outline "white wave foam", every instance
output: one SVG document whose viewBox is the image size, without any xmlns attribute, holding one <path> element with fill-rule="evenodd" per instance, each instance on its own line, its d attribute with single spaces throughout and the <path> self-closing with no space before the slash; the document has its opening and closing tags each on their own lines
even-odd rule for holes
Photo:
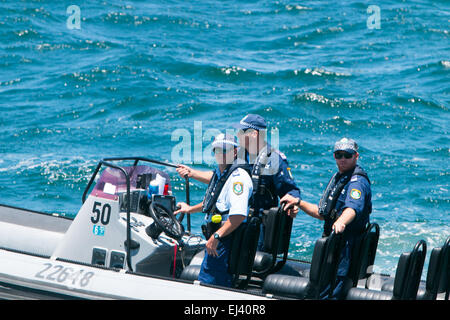
<svg viewBox="0 0 450 320">
<path fill-rule="evenodd" d="M 238 75 L 240 71 L 245 72 L 248 70 L 245 68 L 244 68 L 237 66 L 232 66 L 230 67 L 225 67 L 221 68 L 221 72 L 226 74 L 227 75 L 231 74 L 232 73 Z"/>
<path fill-rule="evenodd" d="M 441 64 L 446 68 L 450 68 L 450 61 L 443 60 L 442 62 L 441 60 Z"/>
<path fill-rule="evenodd" d="M 33 157 L 19 161 L 18 163 L 6 167 L 0 168 L 0 172 L 16 172 L 16 174 L 26 173 L 25 172 L 38 170 L 42 176 L 45 176 L 46 182 L 51 183 L 61 180 L 68 180 L 74 182 L 84 181 L 90 177 L 91 169 L 95 164 L 96 162 L 92 160 L 87 160 L 80 156 L 76 156 L 64 159 L 47 159 L 50 158 L 54 158 L 54 155 L 44 155 L 41 157 Z"/>
<path fill-rule="evenodd" d="M 307 68 L 302 72 L 305 74 L 310 74 L 316 76 L 324 76 L 322 75 L 331 76 L 351 76 L 351 74 L 350 73 L 338 72 L 327 70 L 323 68 Z M 302 71 L 296 70 L 294 70 L 294 74 L 297 75 Z"/>
</svg>

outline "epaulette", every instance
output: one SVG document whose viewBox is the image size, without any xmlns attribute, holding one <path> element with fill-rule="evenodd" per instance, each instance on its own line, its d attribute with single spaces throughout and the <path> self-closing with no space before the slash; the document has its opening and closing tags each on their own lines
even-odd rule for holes
<svg viewBox="0 0 450 320">
<path fill-rule="evenodd" d="M 272 150 L 277 153 L 283 160 L 287 160 L 287 158 L 285 154 L 279 150 L 275 149 Z"/>
</svg>

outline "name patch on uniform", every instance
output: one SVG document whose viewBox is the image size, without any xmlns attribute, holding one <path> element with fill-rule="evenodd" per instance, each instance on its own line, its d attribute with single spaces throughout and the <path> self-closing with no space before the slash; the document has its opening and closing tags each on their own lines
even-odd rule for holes
<svg viewBox="0 0 450 320">
<path fill-rule="evenodd" d="M 243 184 L 240 182 L 234 182 L 233 185 L 233 192 L 237 195 L 239 195 L 243 193 Z"/>
<path fill-rule="evenodd" d="M 352 189 L 350 193 L 350 195 L 353 199 L 357 200 L 360 199 L 361 195 L 361 191 L 360 191 L 356 189 Z"/>
<path fill-rule="evenodd" d="M 286 155 L 282 152 L 278 150 L 275 150 L 275 152 L 279 154 L 282 159 L 285 160 L 287 159 Z"/>
</svg>

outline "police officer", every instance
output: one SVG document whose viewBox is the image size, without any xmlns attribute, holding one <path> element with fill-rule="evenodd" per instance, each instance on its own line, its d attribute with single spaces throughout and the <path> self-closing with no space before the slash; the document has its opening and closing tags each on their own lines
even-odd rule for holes
<svg viewBox="0 0 450 320">
<path fill-rule="evenodd" d="M 331 299 L 343 299 L 343 295 L 342 287 L 350 266 L 351 258 L 351 252 L 354 245 L 359 239 L 366 225 L 369 221 L 369 216 L 372 210 L 370 181 L 367 174 L 357 163 L 359 156 L 357 143 L 353 139 L 343 138 L 334 144 L 334 156 L 338 169 L 329 182 L 323 194 L 318 206 L 302 200 L 298 203 L 300 209 L 311 216 L 324 221 L 324 236 L 328 236 L 333 231 L 336 233 L 343 233 L 345 244 L 340 260 L 338 268 L 336 286 L 332 294 Z"/>
<path fill-rule="evenodd" d="M 267 209 L 278 206 L 278 198 L 281 203 L 285 203 L 285 209 L 289 215 L 294 219 L 298 212 L 298 204 L 301 198 L 300 191 L 293 178 L 285 155 L 272 147 L 266 142 L 266 136 L 267 124 L 262 116 L 255 114 L 248 114 L 243 118 L 233 127 L 239 128 L 238 135 L 240 147 L 237 162 L 243 164 L 250 163 L 253 186 L 253 196 L 251 205 L 255 212 L 260 212 Z M 205 183 L 209 182 L 213 173 L 194 169 L 180 164 L 176 170 L 182 177 L 186 176 Z M 262 223 L 261 227 L 260 238 L 258 242 L 258 250 L 264 251 L 263 245 L 264 233 L 264 226 Z"/>
<path fill-rule="evenodd" d="M 267 124 L 262 116 L 255 114 L 247 114 L 235 127 L 239 129 L 238 134 L 239 142 L 241 147 L 239 157 L 242 161 L 243 158 L 252 165 L 253 196 L 252 203 L 252 208 L 261 214 L 263 210 L 278 206 L 278 199 L 280 199 L 280 203 L 285 203 L 285 208 L 290 216 L 294 218 L 298 211 L 298 207 L 294 205 L 301 201 L 300 191 L 293 179 L 287 159 L 284 154 L 267 143 L 266 138 Z M 264 251 L 263 243 L 264 235 L 264 224 L 262 228 L 258 245 L 258 250 Z"/>
<path fill-rule="evenodd" d="M 202 264 L 198 280 L 203 283 L 225 286 L 230 287 L 232 283 L 232 275 L 228 273 L 228 263 L 232 240 L 232 232 L 246 221 L 248 213 L 248 201 L 252 193 L 253 188 L 251 179 L 247 171 L 249 166 L 236 163 L 238 142 L 234 136 L 219 134 L 215 139 L 212 145 L 218 166 L 213 172 L 203 202 L 194 206 L 190 206 L 185 203 L 177 203 L 181 208 L 174 213 L 184 212 L 188 214 L 202 211 L 205 215 L 205 220 L 202 229 L 207 240 L 205 256 Z"/>
</svg>

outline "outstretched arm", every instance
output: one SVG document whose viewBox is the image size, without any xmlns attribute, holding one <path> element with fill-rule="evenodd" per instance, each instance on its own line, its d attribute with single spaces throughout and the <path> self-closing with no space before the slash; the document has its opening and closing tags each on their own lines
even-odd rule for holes
<svg viewBox="0 0 450 320">
<path fill-rule="evenodd" d="M 185 165 L 179 164 L 176 170 L 180 176 L 184 178 L 187 174 L 188 177 L 207 184 L 209 183 L 213 175 L 213 171 L 202 171 L 191 168 Z"/>
<path fill-rule="evenodd" d="M 318 210 L 318 206 L 314 204 L 309 203 L 303 200 L 300 200 L 299 207 L 300 209 L 312 217 L 321 220 L 323 220 L 323 217 L 319 214 Z"/>
<path fill-rule="evenodd" d="M 193 213 L 200 212 L 202 211 L 203 201 L 202 202 L 193 206 L 191 206 L 183 202 L 176 203 L 178 204 L 176 205 L 180 207 L 181 208 L 175 211 L 174 212 L 175 215 L 182 212 L 189 214 Z"/>
</svg>

